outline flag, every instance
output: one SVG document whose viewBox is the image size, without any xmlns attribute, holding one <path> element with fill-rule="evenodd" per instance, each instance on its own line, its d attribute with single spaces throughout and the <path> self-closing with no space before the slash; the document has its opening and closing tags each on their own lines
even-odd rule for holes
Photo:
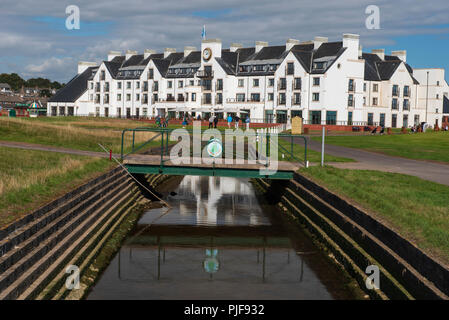
<svg viewBox="0 0 449 320">
<path fill-rule="evenodd" d="M 202 39 L 205 40 L 206 38 L 206 29 L 205 25 L 203 25 L 202 34 Z"/>
</svg>

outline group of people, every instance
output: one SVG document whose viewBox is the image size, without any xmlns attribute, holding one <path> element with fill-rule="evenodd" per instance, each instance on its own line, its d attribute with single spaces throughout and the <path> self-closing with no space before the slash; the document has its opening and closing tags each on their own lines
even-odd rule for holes
<svg viewBox="0 0 449 320">
<path fill-rule="evenodd" d="M 231 128 L 231 125 L 233 121 L 235 124 L 235 129 L 238 129 L 240 120 L 242 121 L 242 125 L 244 123 L 246 124 L 246 128 L 248 131 L 250 123 L 250 119 L 248 115 L 244 118 L 246 119 L 242 119 L 238 116 L 237 115 L 233 117 L 230 115 L 228 115 L 227 120 L 228 128 Z"/>
</svg>

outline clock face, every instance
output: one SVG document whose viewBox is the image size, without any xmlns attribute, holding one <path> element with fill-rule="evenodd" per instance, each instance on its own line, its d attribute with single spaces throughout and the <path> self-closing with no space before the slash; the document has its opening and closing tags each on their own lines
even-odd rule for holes
<svg viewBox="0 0 449 320">
<path fill-rule="evenodd" d="M 210 48 L 207 48 L 203 50 L 203 59 L 207 61 L 211 58 L 212 54 L 212 52 Z"/>
</svg>

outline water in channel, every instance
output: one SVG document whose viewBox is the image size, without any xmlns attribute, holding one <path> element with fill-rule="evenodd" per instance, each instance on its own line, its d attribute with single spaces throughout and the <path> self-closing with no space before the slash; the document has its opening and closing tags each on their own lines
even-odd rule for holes
<svg viewBox="0 0 449 320">
<path fill-rule="evenodd" d="M 184 176 L 163 189 L 164 199 L 174 207 L 169 211 L 165 208 L 151 209 L 144 214 L 89 295 L 88 299 L 347 299 L 352 297 L 345 285 L 343 277 L 337 270 L 296 226 L 282 217 L 282 213 L 275 207 L 264 203 L 248 179 L 217 177 Z"/>
</svg>

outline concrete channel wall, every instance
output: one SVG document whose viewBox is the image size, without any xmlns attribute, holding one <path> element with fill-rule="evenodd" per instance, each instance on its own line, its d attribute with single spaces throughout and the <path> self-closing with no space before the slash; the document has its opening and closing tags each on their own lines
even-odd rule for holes
<svg viewBox="0 0 449 320">
<path fill-rule="evenodd" d="M 146 201 L 133 179 L 121 168 L 117 167 L 103 175 L 86 183 L 72 191 L 31 213 L 0 231 L 0 299 L 35 299 L 45 291 L 51 291 L 51 283 L 58 277 L 62 279 L 64 284 L 67 275 L 64 270 L 68 265 L 87 266 L 87 260 L 92 261 L 101 249 L 101 245 L 123 218 L 130 212 L 141 204 Z M 145 177 L 149 186 L 155 186 L 166 177 L 159 175 L 149 175 Z"/>
<path fill-rule="evenodd" d="M 295 219 L 311 231 L 314 236 L 332 253 L 334 257 L 371 297 L 377 299 L 448 299 L 449 293 L 449 270 L 428 256 L 418 248 L 372 216 L 303 176 L 296 173 L 294 177 L 286 186 L 278 204 Z M 371 265 L 378 265 L 380 272 L 380 290 L 368 290 L 365 283 L 367 276 L 365 269 Z M 270 181 L 257 179 L 256 184 L 265 191 L 270 191 Z"/>
</svg>

